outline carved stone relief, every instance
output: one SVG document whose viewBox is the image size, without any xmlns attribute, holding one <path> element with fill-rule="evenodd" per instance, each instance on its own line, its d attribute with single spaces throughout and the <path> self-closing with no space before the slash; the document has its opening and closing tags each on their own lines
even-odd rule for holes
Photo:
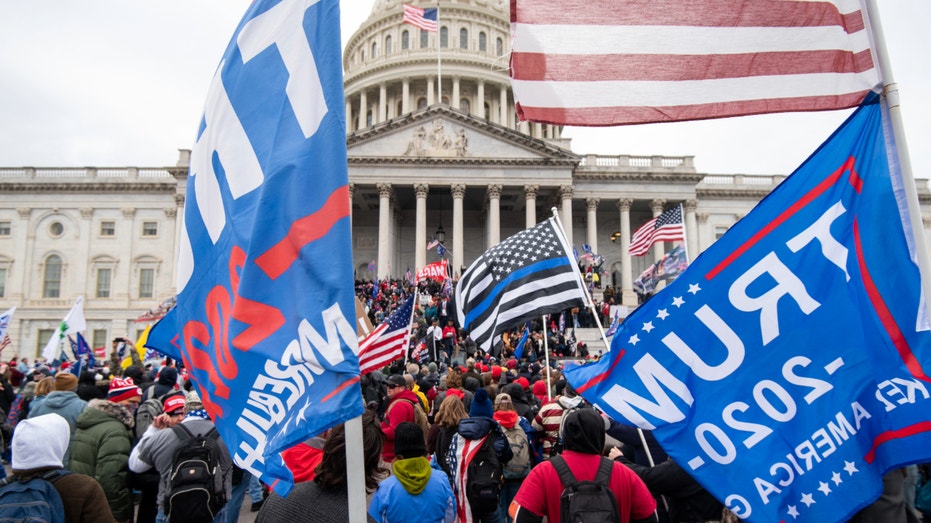
<svg viewBox="0 0 931 523">
<path fill-rule="evenodd" d="M 455 133 L 455 140 L 446 132 L 443 120 L 439 119 L 433 121 L 433 128 L 428 132 L 424 126 L 417 127 L 402 156 L 429 157 L 466 157 L 470 155 L 468 148 L 468 139 L 465 129 L 461 128 Z"/>
</svg>

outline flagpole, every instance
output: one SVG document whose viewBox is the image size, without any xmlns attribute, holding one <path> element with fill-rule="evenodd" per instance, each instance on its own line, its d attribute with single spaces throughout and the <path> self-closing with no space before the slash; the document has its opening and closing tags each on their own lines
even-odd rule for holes
<svg viewBox="0 0 931 523">
<path fill-rule="evenodd" d="M 590 309 L 595 320 L 601 336 L 606 348 L 605 352 L 610 352 L 610 345 L 607 340 L 604 329 L 600 320 L 599 314 L 595 309 L 592 299 L 585 285 L 580 272 L 576 268 L 575 272 L 578 281 L 583 290 L 587 300 L 589 309 Z M 564 238 L 565 236 L 565 231 L 559 217 L 557 208 L 554 206 L 551 210 L 558 226 Z M 569 254 L 567 249 L 567 256 L 577 268 L 578 264 Z"/>
<path fill-rule="evenodd" d="M 547 372 L 547 381 L 549 382 L 550 374 L 550 367 L 548 345 L 548 337 L 547 316 L 545 313 L 542 317 L 543 325 L 544 351 L 544 355 Z M 548 383 L 547 389 L 547 393 L 548 399 L 551 399 L 549 390 L 550 388 Z M 529 341 L 529 335 L 528 338 Z"/>
<path fill-rule="evenodd" d="M 686 228 L 684 208 L 680 202 L 679 206 L 680 210 L 680 215 L 682 218 L 682 227 L 683 245 L 687 266 L 691 261 L 689 257 L 687 227 Z"/>
<path fill-rule="evenodd" d="M 442 105 L 442 92 L 441 69 L 441 36 L 440 15 L 440 2 L 437 0 L 437 68 L 438 74 L 437 78 L 438 86 L 438 97 L 437 102 Z"/>
<path fill-rule="evenodd" d="M 866 5 L 867 17 L 866 26 L 873 39 L 872 46 L 875 52 L 883 85 L 883 100 L 890 118 L 897 156 L 897 163 L 901 173 L 914 243 L 915 254 L 921 277 L 924 311 L 928 315 L 928 300 L 931 296 L 931 267 L 917 192 L 917 187 L 912 169 L 901 113 L 901 105 L 898 86 L 894 79 L 885 41 L 884 32 L 875 0 L 867 0 Z"/>
<path fill-rule="evenodd" d="M 367 519 L 366 503 L 364 451 L 364 444 L 362 422 L 362 416 L 358 416 L 345 422 L 344 443 L 346 464 L 349 523 L 365 523 Z"/>
</svg>

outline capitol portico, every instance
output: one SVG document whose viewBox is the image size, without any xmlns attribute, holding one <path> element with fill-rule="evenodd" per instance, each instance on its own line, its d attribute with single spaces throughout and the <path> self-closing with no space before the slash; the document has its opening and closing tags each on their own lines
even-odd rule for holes
<svg viewBox="0 0 931 523">
<path fill-rule="evenodd" d="M 442 229 L 452 269 L 457 275 L 483 252 L 501 240 L 548 217 L 556 208 L 572 246 L 586 244 L 605 258 L 603 283 L 620 288 L 625 306 L 638 304 L 632 281 L 670 246 L 659 244 L 646 256 L 632 257 L 626 252 L 633 230 L 674 205 L 683 204 L 690 259 L 698 255 L 765 197 L 788 173 L 761 176 L 699 173 L 694 156 L 577 155 L 559 127 L 517 121 L 508 75 L 509 17 L 507 0 L 439 0 L 439 32 L 426 32 L 402 22 L 402 0 L 376 0 L 370 16 L 349 39 L 343 55 L 354 269 L 358 278 L 399 277 L 438 258 L 426 245 Z M 112 336 L 137 335 L 144 326 L 133 320 L 175 293 L 175 264 L 190 152 L 183 149 L 176 164 L 166 167 L 0 167 L 0 311 L 17 306 L 10 332 L 15 352 L 33 358 L 40 351 L 77 296 L 84 295 L 89 341 L 95 346 L 105 345 Z M 927 235 L 931 197 L 925 179 L 918 182 Z M 412 1 L 427 8 L 438 5 Z"/>
</svg>

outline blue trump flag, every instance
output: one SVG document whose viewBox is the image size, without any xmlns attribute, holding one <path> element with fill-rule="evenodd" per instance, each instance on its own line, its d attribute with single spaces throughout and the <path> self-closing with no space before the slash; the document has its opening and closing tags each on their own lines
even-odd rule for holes
<svg viewBox="0 0 931 523">
<path fill-rule="evenodd" d="M 521 337 L 515 349 L 513 354 L 516 359 L 519 360 L 522 358 L 524 348 L 529 336 L 530 331 L 530 327 L 529 322 L 526 326 Z"/>
<path fill-rule="evenodd" d="M 667 287 L 621 323 L 608 354 L 595 363 L 566 370 L 567 379 L 583 396 L 616 420 L 650 430 L 670 456 L 743 520 L 751 522 L 841 522 L 876 499 L 883 490 L 882 474 L 899 465 L 931 461 L 931 402 L 927 373 L 931 343 L 920 288 L 899 173 L 893 169 L 894 149 L 879 100 L 874 94 L 809 159 Z"/>
<path fill-rule="evenodd" d="M 344 105 L 338 0 L 257 0 L 248 8 L 222 58 L 210 86 L 191 159 L 178 261 L 178 303 L 172 315 L 181 357 L 197 385 L 202 400 L 237 464 L 286 495 L 294 480 L 280 455 L 281 451 L 362 413 L 355 320 Z M 159 339 L 174 338 L 167 323 Z M 171 353 L 170 347 L 155 346 L 160 352 Z"/>
</svg>

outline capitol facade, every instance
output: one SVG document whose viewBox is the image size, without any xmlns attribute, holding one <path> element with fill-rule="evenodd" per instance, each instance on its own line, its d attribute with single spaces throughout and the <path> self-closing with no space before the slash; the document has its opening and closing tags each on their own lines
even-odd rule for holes
<svg viewBox="0 0 931 523">
<path fill-rule="evenodd" d="M 620 289 L 624 305 L 637 305 L 632 281 L 672 245 L 656 245 L 648 256 L 632 257 L 626 252 L 632 232 L 651 218 L 676 205 L 683 205 L 689 258 L 694 258 L 728 230 L 786 177 L 783 173 L 769 176 L 699 173 L 691 156 L 577 155 L 560 127 L 518 121 L 508 75 L 509 35 L 508 0 L 439 0 L 439 31 L 430 33 L 402 22 L 402 0 L 377 0 L 369 17 L 346 43 L 343 58 L 354 267 L 357 278 L 398 277 L 439 258 L 435 249 L 427 250 L 428 241 L 441 235 L 452 270 L 457 275 L 483 252 L 501 240 L 550 216 L 556 208 L 572 246 L 586 245 L 605 258 L 603 283 Z M 107 346 L 112 337 L 127 336 L 134 339 L 147 325 L 134 320 L 174 295 L 176 261 L 190 152 L 182 149 L 174 167 L 80 167 L 68 168 L 0 167 L 0 312 L 17 307 L 9 332 L 13 345 L 1 356 L 5 360 L 15 353 L 32 359 L 38 354 L 78 296 L 84 296 L 88 340 L 94 347 Z M 931 198 L 925 179 L 918 183 L 927 236 Z"/>
</svg>

